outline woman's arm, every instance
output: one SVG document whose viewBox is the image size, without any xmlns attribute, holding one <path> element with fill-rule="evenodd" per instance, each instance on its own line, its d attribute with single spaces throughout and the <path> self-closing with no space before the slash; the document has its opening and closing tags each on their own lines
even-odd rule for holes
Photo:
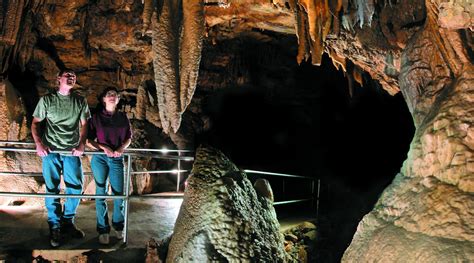
<svg viewBox="0 0 474 263">
<path fill-rule="evenodd" d="M 103 144 L 101 144 L 94 140 L 88 139 L 87 140 L 87 146 L 94 149 L 95 150 L 100 150 L 104 151 L 105 154 L 109 157 L 115 157 L 114 155 L 114 151 L 109 147 Z"/>
<path fill-rule="evenodd" d="M 124 151 L 131 143 L 131 138 L 127 138 L 129 139 L 126 139 L 118 149 L 114 151 L 114 157 L 118 157 L 122 156 L 122 155 Z"/>
</svg>

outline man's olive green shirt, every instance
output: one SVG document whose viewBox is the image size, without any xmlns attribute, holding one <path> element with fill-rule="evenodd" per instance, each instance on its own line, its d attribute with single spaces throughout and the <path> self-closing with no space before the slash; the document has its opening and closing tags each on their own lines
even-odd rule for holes
<svg viewBox="0 0 474 263">
<path fill-rule="evenodd" d="M 45 128 L 42 134 L 42 142 L 53 150 L 70 150 L 79 145 L 81 122 L 90 118 L 90 111 L 86 100 L 77 94 L 61 95 L 58 91 L 44 96 L 39 101 L 32 116 L 41 120 L 46 119 Z"/>
</svg>

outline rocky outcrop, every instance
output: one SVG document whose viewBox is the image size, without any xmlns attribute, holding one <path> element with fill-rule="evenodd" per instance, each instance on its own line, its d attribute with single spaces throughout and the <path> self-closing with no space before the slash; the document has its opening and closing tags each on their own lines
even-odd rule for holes
<svg viewBox="0 0 474 263">
<path fill-rule="evenodd" d="M 262 182 L 257 184 L 260 190 L 256 192 L 244 172 L 240 171 L 231 161 L 218 150 L 207 147 L 200 147 L 197 151 L 192 173 L 189 178 L 183 202 L 176 223 L 173 236 L 170 243 L 166 262 L 187 262 L 191 260 L 197 262 L 245 262 L 249 261 L 270 262 L 285 262 L 285 255 L 282 236 L 279 232 L 279 224 L 270 197 L 271 189 L 261 189 L 270 186 Z M 261 196 L 257 193 L 266 193 Z"/>
<path fill-rule="evenodd" d="M 0 118 L 2 121 L 0 128 L 0 141 L 13 141 L 24 140 L 27 136 L 28 130 L 24 113 L 25 109 L 21 99 L 16 92 L 11 83 L 7 80 L 0 80 Z M 37 172 L 38 162 L 40 161 L 39 157 L 32 157 L 32 153 L 4 151 L 0 151 L 0 172 Z M 0 175 L 0 192 L 38 192 L 42 186 L 32 177 L 13 175 Z M 0 205 L 7 205 L 14 204 L 14 202 L 32 204 L 37 204 L 38 200 L 19 198 L 0 197 Z M 18 145 L 9 145 L 1 143 L 1 147 L 18 147 Z"/>
<path fill-rule="evenodd" d="M 425 26 L 409 42 L 403 52 L 400 78 L 400 88 L 404 95 L 414 119 L 417 130 L 403 168 L 389 187 L 384 192 L 372 212 L 365 216 L 360 224 L 352 242 L 343 258 L 343 262 L 363 262 L 372 261 L 382 258 L 395 262 L 458 262 L 471 261 L 474 257 L 474 233 L 473 229 L 474 155 L 473 141 L 474 121 L 474 67 L 470 47 L 462 44 L 463 34 L 472 35 L 467 28 L 455 32 L 448 28 L 441 28 L 445 25 L 438 18 L 438 3 L 427 2 L 427 20 Z"/>
</svg>

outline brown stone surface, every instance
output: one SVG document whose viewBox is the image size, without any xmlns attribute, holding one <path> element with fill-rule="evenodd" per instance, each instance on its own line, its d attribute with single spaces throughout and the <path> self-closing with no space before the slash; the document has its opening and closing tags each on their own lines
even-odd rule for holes
<svg viewBox="0 0 474 263">
<path fill-rule="evenodd" d="M 474 219 L 473 206 L 474 208 L 473 187 L 474 174 L 472 170 L 473 148 L 469 146 L 472 140 L 469 134 L 474 122 L 473 102 L 474 98 L 474 68 L 471 60 L 464 60 L 470 51 L 459 45 L 459 33 L 451 32 L 438 28 L 434 4 L 429 4 L 427 22 L 423 30 L 410 40 L 402 55 L 402 68 L 400 78 L 400 86 L 414 118 L 417 129 L 410 151 L 401 172 L 384 192 L 372 212 L 365 216 L 358 228 L 351 245 L 346 251 L 343 262 L 371 261 L 381 257 L 393 262 L 423 262 L 470 261 L 474 260 L 474 232 L 472 226 Z"/>
<path fill-rule="evenodd" d="M 0 141 L 18 141 L 26 138 L 26 119 L 24 116 L 24 106 L 11 83 L 7 79 L 0 81 L 0 118 L 2 121 L 0 128 Z M 36 171 L 39 158 L 31 158 L 31 154 L 25 153 L 15 153 L 8 151 L 0 151 L 0 172 L 11 172 Z M 23 192 L 30 193 L 40 191 L 40 185 L 33 177 L 13 176 L 0 175 L 0 192 Z M 24 203 L 32 205 L 37 204 L 38 200 L 23 198 L 18 198 L 0 197 L 0 205 L 9 205 L 15 202 Z M 11 145 L 0 144 L 3 147 L 11 147 Z"/>
</svg>

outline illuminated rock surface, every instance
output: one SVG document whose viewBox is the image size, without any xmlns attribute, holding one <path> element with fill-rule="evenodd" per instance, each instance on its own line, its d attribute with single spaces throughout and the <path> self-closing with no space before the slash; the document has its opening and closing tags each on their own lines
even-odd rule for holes
<svg viewBox="0 0 474 263">
<path fill-rule="evenodd" d="M 167 262 L 188 262 L 192 260 L 199 262 L 219 261 L 234 262 L 251 261 L 252 259 L 264 262 L 285 262 L 285 255 L 282 236 L 279 232 L 279 224 L 271 200 L 266 196 L 259 196 L 244 172 L 240 171 L 229 159 L 220 152 L 212 148 L 199 147 L 197 151 L 192 173 L 189 178 L 183 202 L 176 223 L 168 251 Z"/>
</svg>

